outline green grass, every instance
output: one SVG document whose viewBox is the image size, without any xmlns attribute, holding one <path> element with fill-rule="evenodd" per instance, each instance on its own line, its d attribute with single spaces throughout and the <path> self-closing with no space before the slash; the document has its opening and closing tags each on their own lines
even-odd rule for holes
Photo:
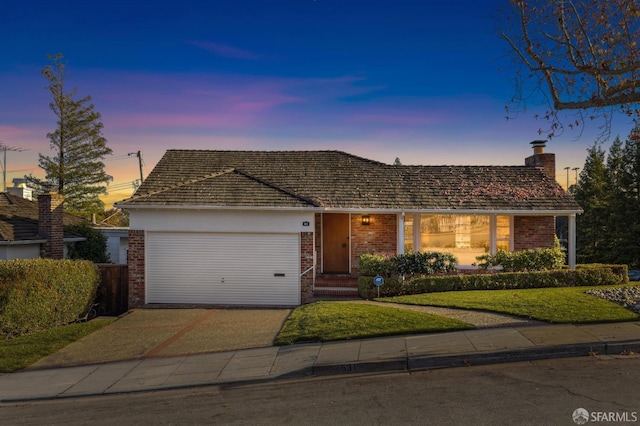
<svg viewBox="0 0 640 426">
<path fill-rule="evenodd" d="M 555 288 L 512 290 L 490 290 L 456 291 L 384 298 L 378 299 L 380 301 L 407 304 L 436 306 L 489 311 L 502 313 L 554 323 L 575 323 L 608 322 L 636 320 L 640 317 L 628 309 L 598 297 L 585 294 L 586 290 L 604 287 L 569 287 L 565 288 Z"/>
<path fill-rule="evenodd" d="M 290 315 L 274 342 L 277 346 L 296 343 L 364 338 L 402 334 L 451 331 L 473 329 L 472 325 L 457 320 L 424 313 L 359 303 L 337 302 L 318 302 L 296 308 Z"/>
<path fill-rule="evenodd" d="M 26 367 L 46 356 L 57 351 L 67 345 L 111 323 L 117 319 L 110 318 L 108 319 L 95 319 L 88 322 L 76 323 L 6 340 L 0 338 L 0 373 L 8 373 L 16 371 Z"/>
</svg>

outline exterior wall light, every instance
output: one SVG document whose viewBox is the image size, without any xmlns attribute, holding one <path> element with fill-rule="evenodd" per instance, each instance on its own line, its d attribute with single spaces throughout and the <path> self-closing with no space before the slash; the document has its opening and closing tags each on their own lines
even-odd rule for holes
<svg viewBox="0 0 640 426">
<path fill-rule="evenodd" d="M 363 226 L 367 226 L 370 225 L 370 216 L 368 215 L 363 215 L 362 218 L 362 222 L 361 222 Z"/>
</svg>

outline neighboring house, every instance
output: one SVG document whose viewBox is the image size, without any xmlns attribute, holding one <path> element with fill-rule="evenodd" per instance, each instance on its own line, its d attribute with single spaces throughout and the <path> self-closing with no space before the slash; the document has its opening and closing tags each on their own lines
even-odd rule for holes
<svg viewBox="0 0 640 426">
<path fill-rule="evenodd" d="M 99 226 L 95 225 L 94 227 L 100 231 L 107 240 L 107 253 L 111 262 L 117 264 L 127 264 L 128 233 L 129 227 L 115 227 Z"/>
<path fill-rule="evenodd" d="M 471 268 L 476 256 L 501 249 L 519 250 L 554 246 L 555 216 L 569 216 L 569 264 L 575 266 L 575 215 L 581 212 L 580 206 L 555 182 L 555 155 L 544 152 L 544 143 L 535 141 L 533 155 L 525 160 L 525 166 L 413 166 L 389 165 L 337 151 L 237 151 L 169 150 L 132 197 L 117 204 L 130 213 L 129 250 L 129 307 L 135 307 L 150 303 L 274 305 L 296 305 L 312 300 L 318 285 L 336 277 L 354 277 L 359 273 L 358 257 L 364 253 L 395 254 L 407 251 L 432 250 L 451 252 L 458 257 L 461 267 Z M 332 286 L 338 287 L 340 278 L 334 278 Z"/>
<path fill-rule="evenodd" d="M 0 192 L 0 260 L 43 257 L 61 258 L 66 256 L 66 246 L 70 243 L 87 240 L 82 236 L 63 231 L 63 226 L 86 221 L 82 218 L 62 212 L 62 197 L 57 194 L 45 194 L 40 196 L 37 203 L 10 193 Z"/>
</svg>

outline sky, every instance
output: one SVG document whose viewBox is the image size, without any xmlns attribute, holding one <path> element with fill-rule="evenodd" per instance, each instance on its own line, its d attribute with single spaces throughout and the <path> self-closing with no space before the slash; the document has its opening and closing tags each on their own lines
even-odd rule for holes
<svg viewBox="0 0 640 426">
<path fill-rule="evenodd" d="M 136 151 L 141 151 L 145 178 L 167 149 L 283 150 L 340 150 L 386 163 L 437 165 L 520 165 L 532 152 L 528 142 L 545 137 L 537 132 L 547 124 L 534 116 L 545 112 L 545 105 L 532 100 L 525 111 L 506 119 L 505 107 L 514 94 L 513 61 L 506 43 L 497 36 L 502 21 L 496 11 L 506 0 L 438 2 L 423 0 L 205 0 L 162 1 L 113 0 L 107 2 L 7 0 L 0 14 L 0 142 L 23 151 L 7 151 L 7 185 L 26 174 L 44 175 L 38 164 L 38 154 L 53 155 L 46 134 L 55 130 L 56 118 L 49 108 L 50 96 L 40 70 L 49 63 L 46 54 L 63 53 L 68 68 L 67 87 L 76 88 L 76 100 L 89 95 L 104 124 L 103 134 L 114 154 L 105 161 L 107 173 L 113 176 L 106 204 L 131 196 L 134 182 L 140 175 Z M 550 140 L 546 151 L 556 153 L 558 181 L 566 185 L 566 167 L 581 167 L 602 123 L 589 123 L 580 131 L 566 131 Z M 615 116 L 611 133 L 626 138 L 633 125 L 627 118 Z M 571 170 L 570 185 L 576 181 Z"/>
</svg>

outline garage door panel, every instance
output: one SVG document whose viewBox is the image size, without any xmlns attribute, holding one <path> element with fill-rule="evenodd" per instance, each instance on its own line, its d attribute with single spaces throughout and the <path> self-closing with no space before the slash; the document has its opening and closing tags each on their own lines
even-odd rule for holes
<svg viewBox="0 0 640 426">
<path fill-rule="evenodd" d="M 195 303 L 273 305 L 296 305 L 300 303 L 299 268 L 299 238 L 297 234 L 241 234 L 148 232 L 147 237 L 147 303 Z"/>
</svg>

